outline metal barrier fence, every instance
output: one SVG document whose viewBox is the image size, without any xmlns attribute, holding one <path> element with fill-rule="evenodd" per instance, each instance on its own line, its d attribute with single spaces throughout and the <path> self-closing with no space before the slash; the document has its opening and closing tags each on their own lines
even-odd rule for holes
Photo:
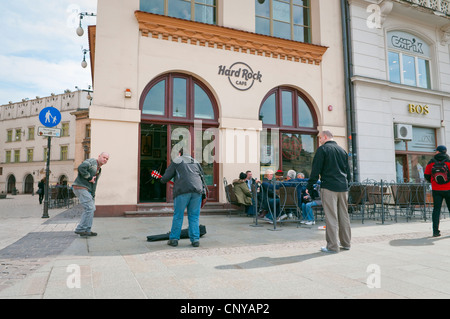
<svg viewBox="0 0 450 319">
<path fill-rule="evenodd" d="M 78 199 L 74 194 L 72 188 L 67 186 L 49 186 L 49 209 L 66 207 L 69 208 L 74 206 L 78 204 Z"/>
<path fill-rule="evenodd" d="M 402 183 L 367 180 L 359 183 L 350 183 L 348 195 L 348 212 L 351 220 L 360 219 L 362 224 L 366 220 L 376 220 L 383 224 L 387 221 L 397 222 L 415 220 L 430 221 L 433 208 L 433 201 L 430 183 Z M 305 212 L 302 212 L 302 190 L 306 189 L 307 182 L 287 181 L 270 181 L 263 186 L 259 185 L 253 187 L 253 204 L 255 208 L 254 224 L 258 225 L 262 218 L 257 216 L 262 212 L 271 213 L 274 229 L 276 229 L 277 223 L 296 222 L 299 226 L 304 217 Z M 237 201 L 232 185 L 227 183 L 224 178 L 226 196 L 230 205 L 241 206 Z M 323 209 L 321 204 L 313 207 L 315 221 L 324 219 Z M 441 215 L 444 219 L 448 210 L 444 200 Z"/>
</svg>

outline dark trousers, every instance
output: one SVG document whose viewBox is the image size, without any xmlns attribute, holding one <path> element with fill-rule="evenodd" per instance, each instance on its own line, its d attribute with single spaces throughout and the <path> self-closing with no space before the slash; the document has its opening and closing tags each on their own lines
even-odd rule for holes
<svg viewBox="0 0 450 319">
<path fill-rule="evenodd" d="M 450 209 L 450 190 L 442 191 L 436 190 L 432 190 L 433 201 L 434 203 L 433 211 L 432 215 L 433 233 L 437 233 L 439 230 L 440 214 L 443 200 L 445 199 L 448 209 Z"/>
</svg>

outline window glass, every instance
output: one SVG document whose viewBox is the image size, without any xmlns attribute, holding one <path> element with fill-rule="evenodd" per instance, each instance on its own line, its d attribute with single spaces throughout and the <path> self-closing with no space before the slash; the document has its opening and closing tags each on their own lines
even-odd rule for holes
<svg viewBox="0 0 450 319">
<path fill-rule="evenodd" d="M 174 78 L 173 81 L 173 116 L 176 117 L 186 117 L 186 109 L 187 89 L 187 83 L 186 79 L 180 78 Z"/>
<path fill-rule="evenodd" d="M 191 3 L 190 1 L 182 0 L 168 0 L 168 16 L 184 19 L 190 20 L 191 18 Z"/>
<path fill-rule="evenodd" d="M 276 20 L 285 22 L 290 23 L 291 19 L 290 14 L 290 4 L 283 1 L 273 0 L 273 18 Z"/>
<path fill-rule="evenodd" d="M 292 126 L 293 124 L 293 113 L 292 96 L 292 92 L 288 91 L 282 91 L 282 117 L 283 125 L 288 126 Z"/>
<path fill-rule="evenodd" d="M 276 115 L 275 94 L 275 93 L 268 97 L 264 103 L 261 108 L 259 118 L 260 116 L 260 120 L 262 120 L 263 124 L 275 125 L 277 121 Z"/>
<path fill-rule="evenodd" d="M 269 0 L 260 2 L 262 1 L 255 0 L 255 6 L 256 16 L 259 16 L 263 17 L 270 18 L 270 2 Z"/>
<path fill-rule="evenodd" d="M 299 127 L 304 127 L 313 128 L 314 126 L 313 116 L 312 115 L 310 109 L 304 100 L 300 97 L 298 97 L 298 117 Z"/>
<path fill-rule="evenodd" d="M 194 102 L 195 118 L 206 119 L 214 119 L 214 112 L 212 103 L 209 97 L 206 93 L 201 87 L 196 84 L 194 86 Z"/>
<path fill-rule="evenodd" d="M 164 15 L 164 0 L 141 0 L 140 3 L 140 10 L 143 11 L 157 14 Z"/>
<path fill-rule="evenodd" d="M 281 133 L 281 143 L 282 163 L 283 171 L 294 170 L 298 173 L 303 173 L 306 178 L 309 178 L 311 170 L 313 157 L 314 157 L 316 146 L 316 139 L 314 136 L 310 135 L 291 133 Z"/>
<path fill-rule="evenodd" d="M 195 7 L 195 21 L 205 23 L 211 24 L 215 24 L 216 22 L 215 6 L 208 6 L 201 4 L 196 4 Z"/>
<path fill-rule="evenodd" d="M 388 53 L 389 65 L 389 80 L 392 82 L 397 83 L 401 83 L 400 72 L 400 65 L 399 54 L 394 52 L 390 52 Z"/>
<path fill-rule="evenodd" d="M 410 85 L 415 86 L 416 84 L 416 76 L 415 61 L 414 57 L 403 54 L 403 64 L 402 62 L 403 70 L 403 83 L 407 85 Z"/>
<path fill-rule="evenodd" d="M 290 39 L 291 37 L 291 33 L 290 35 L 291 28 L 290 24 L 282 22 L 276 21 L 274 21 L 273 24 L 273 36 L 286 39 Z"/>
<path fill-rule="evenodd" d="M 152 88 L 148 93 L 145 99 L 142 111 L 143 114 L 160 115 L 165 115 L 165 87 L 166 81 L 164 80 L 156 84 Z"/>
<path fill-rule="evenodd" d="M 430 89 L 431 87 L 430 78 L 430 74 L 429 69 L 430 71 L 429 61 L 418 58 L 418 82 L 419 80 L 418 86 L 423 88 L 427 88 Z"/>
<path fill-rule="evenodd" d="M 256 17 L 256 30 L 258 30 L 258 33 L 261 34 L 265 35 L 269 35 L 271 34 L 270 29 L 270 20 L 268 19 L 263 18 L 259 17 Z"/>
</svg>

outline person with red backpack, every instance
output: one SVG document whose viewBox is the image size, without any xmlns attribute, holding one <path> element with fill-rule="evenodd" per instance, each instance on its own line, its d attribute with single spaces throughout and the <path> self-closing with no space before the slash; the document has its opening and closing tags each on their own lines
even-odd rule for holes
<svg viewBox="0 0 450 319">
<path fill-rule="evenodd" d="M 439 224 L 440 218 L 440 213 L 443 200 L 445 199 L 448 208 L 450 209 L 450 158 L 447 154 L 447 146 L 441 145 L 435 149 L 436 152 L 434 157 L 430 160 L 425 169 L 424 175 L 426 180 L 431 183 L 433 200 L 434 203 L 432 215 L 432 219 L 433 237 L 437 237 L 440 236 Z"/>
</svg>

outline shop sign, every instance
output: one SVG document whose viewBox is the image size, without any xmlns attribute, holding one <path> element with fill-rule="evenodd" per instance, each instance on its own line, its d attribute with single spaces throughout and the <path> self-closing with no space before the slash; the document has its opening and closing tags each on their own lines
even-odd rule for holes
<svg viewBox="0 0 450 319">
<path fill-rule="evenodd" d="M 228 77 L 230 84 L 236 89 L 242 91 L 249 90 L 253 86 L 255 82 L 262 83 L 262 75 L 260 71 L 254 71 L 250 66 L 245 63 L 241 62 L 237 62 L 228 67 L 222 64 L 218 68 L 218 75 L 224 76 Z"/>
<path fill-rule="evenodd" d="M 430 49 L 428 45 L 424 41 L 417 37 L 411 34 L 405 32 L 399 31 L 392 31 L 387 33 L 388 39 L 388 47 L 406 52 L 412 54 L 417 55 L 421 55 L 426 57 L 430 57 Z"/>
<path fill-rule="evenodd" d="M 410 103 L 412 104 L 408 104 L 409 113 L 413 113 L 418 114 L 425 115 L 429 114 L 429 109 L 428 105 L 423 106 L 421 105 L 417 105 Z"/>
</svg>

